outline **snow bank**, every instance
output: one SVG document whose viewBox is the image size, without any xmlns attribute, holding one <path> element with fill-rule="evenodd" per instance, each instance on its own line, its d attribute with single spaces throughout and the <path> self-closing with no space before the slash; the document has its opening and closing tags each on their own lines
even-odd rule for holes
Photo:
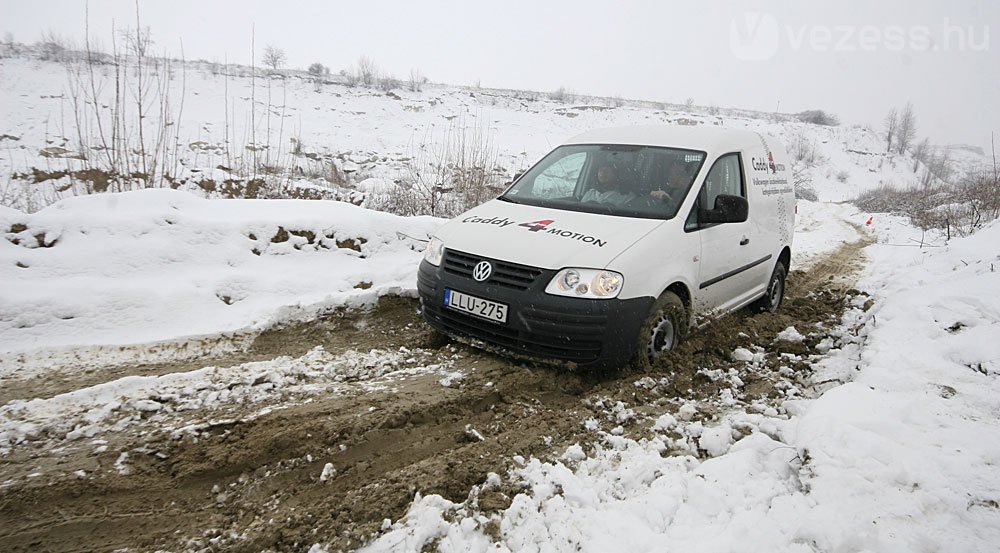
<svg viewBox="0 0 1000 553">
<path fill-rule="evenodd" d="M 415 271 L 423 246 L 416 240 L 398 238 L 397 232 L 422 239 L 442 222 L 432 218 L 404 218 L 336 202 L 293 200 L 204 200 L 183 192 L 168 190 L 144 191 L 70 198 L 32 215 L 8 209 L 0 211 L 0 281 L 0 353 L 8 370 L 16 354 L 24 359 L 40 348 L 143 343 L 266 327 L 277 321 L 314 314 L 320 310 L 350 302 L 369 302 L 384 293 L 415 293 Z"/>
<path fill-rule="evenodd" d="M 1000 225 L 995 224 L 971 237 L 954 240 L 944 249 L 922 249 L 885 244 L 871 247 L 872 269 L 861 285 L 877 298 L 861 359 L 862 369 L 853 382 L 829 391 L 813 403 L 800 421 L 794 442 L 809 452 L 813 476 L 808 480 L 816 506 L 804 517 L 799 533 L 826 551 L 840 547 L 878 551 L 987 551 L 1000 541 L 1000 511 L 997 506 L 1000 487 L 1000 443 L 996 437 L 996 415 L 1000 410 L 1000 286 Z M 882 235 L 891 244 L 907 243 L 905 236 Z"/>
</svg>

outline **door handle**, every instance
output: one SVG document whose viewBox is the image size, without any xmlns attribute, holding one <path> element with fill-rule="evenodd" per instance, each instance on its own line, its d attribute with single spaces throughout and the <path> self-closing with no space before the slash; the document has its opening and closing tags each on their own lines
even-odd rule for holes
<svg viewBox="0 0 1000 553">
<path fill-rule="evenodd" d="M 742 246 L 749 244 L 750 241 L 749 238 L 744 237 L 740 242 L 739 244 Z"/>
</svg>

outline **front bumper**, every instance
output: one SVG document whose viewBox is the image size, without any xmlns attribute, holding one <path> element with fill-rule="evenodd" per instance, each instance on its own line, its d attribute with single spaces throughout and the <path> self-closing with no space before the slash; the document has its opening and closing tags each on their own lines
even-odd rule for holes
<svg viewBox="0 0 1000 553">
<path fill-rule="evenodd" d="M 455 337 L 482 341 L 510 354 L 544 360 L 566 362 L 588 367 L 611 367 L 623 365 L 631 359 L 640 328 L 655 300 L 651 297 L 604 300 L 572 298 L 547 294 L 543 291 L 557 271 L 533 269 L 539 276 L 516 287 L 504 282 L 493 282 L 492 278 L 483 283 L 446 269 L 446 263 L 436 267 L 422 260 L 419 268 L 417 283 L 424 318 L 432 327 Z M 507 304 L 509 309 L 506 324 L 500 324 L 457 311 L 444 305 L 444 288 Z M 466 258 L 486 259 L 497 265 L 497 260 L 456 252 Z"/>
</svg>

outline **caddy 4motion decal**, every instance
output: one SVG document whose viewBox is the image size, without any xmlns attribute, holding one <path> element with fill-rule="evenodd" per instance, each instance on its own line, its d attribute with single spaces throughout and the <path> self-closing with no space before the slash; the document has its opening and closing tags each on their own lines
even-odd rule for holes
<svg viewBox="0 0 1000 553">
<path fill-rule="evenodd" d="M 548 228 L 556 221 L 552 220 L 540 220 L 521 223 L 517 226 L 526 228 L 531 232 L 537 232 L 544 231 L 545 234 L 551 234 L 560 237 L 573 239 L 599 247 L 603 247 L 607 245 L 607 241 L 593 236 L 570 230 L 557 228 Z M 470 216 L 462 219 L 462 223 L 495 225 L 501 228 L 516 224 L 516 222 L 511 220 L 506 217 L 501 218 L 495 217 L 484 218 L 479 216 Z"/>
</svg>

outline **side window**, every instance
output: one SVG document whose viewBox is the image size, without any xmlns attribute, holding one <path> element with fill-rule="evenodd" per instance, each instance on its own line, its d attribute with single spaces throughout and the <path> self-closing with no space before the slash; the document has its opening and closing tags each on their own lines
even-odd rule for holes
<svg viewBox="0 0 1000 553">
<path fill-rule="evenodd" d="M 551 199 L 572 196 L 587 157 L 586 152 L 578 152 L 566 156 L 555 162 L 535 178 L 531 190 L 531 196 L 538 198 Z"/>
<path fill-rule="evenodd" d="M 699 228 L 698 211 L 714 209 L 716 198 L 722 194 L 746 197 L 740 155 L 736 153 L 731 153 L 718 158 L 707 175 L 698 196 L 695 204 L 685 223 L 685 230 L 694 230 Z"/>
<path fill-rule="evenodd" d="M 746 197 L 744 187 L 739 154 L 733 153 L 719 158 L 707 175 L 702 192 L 705 202 L 702 206 L 703 209 L 714 209 L 717 196 L 724 194 Z"/>
</svg>

